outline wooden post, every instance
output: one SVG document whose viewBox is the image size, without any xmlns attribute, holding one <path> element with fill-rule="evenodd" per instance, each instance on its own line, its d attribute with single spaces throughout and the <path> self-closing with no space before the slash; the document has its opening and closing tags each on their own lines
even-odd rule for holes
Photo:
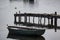
<svg viewBox="0 0 60 40">
<path fill-rule="evenodd" d="M 33 25 L 34 23 L 34 15 L 33 17 Z"/>
<path fill-rule="evenodd" d="M 21 21 L 21 16 L 19 16 L 19 24 Z M 20 15 L 20 10 L 19 13 Z"/>
<path fill-rule="evenodd" d="M 43 24 L 41 22 L 42 18 L 41 16 L 40 20 L 40 24 Z"/>
<path fill-rule="evenodd" d="M 45 24 L 45 16 L 44 18 L 44 26 Z"/>
<path fill-rule="evenodd" d="M 53 27 L 53 17 L 51 17 L 51 27 Z"/>
<path fill-rule="evenodd" d="M 16 16 L 14 16 L 14 23 L 16 23 Z"/>
<path fill-rule="evenodd" d="M 39 24 L 39 16 L 38 18 L 38 26 Z"/>
<path fill-rule="evenodd" d="M 48 26 L 49 24 L 49 17 L 48 19 Z"/>
<path fill-rule="evenodd" d="M 16 16 L 14 16 L 14 23 L 18 22 L 16 20 Z M 16 13 L 17 15 L 17 12 Z"/>
<path fill-rule="evenodd" d="M 50 19 L 48 16 L 48 28 L 51 28 Z"/>
<path fill-rule="evenodd" d="M 55 16 L 54 20 L 55 19 L 54 25 L 55 27 L 55 33 L 57 29 L 57 18 Z M 55 15 L 57 15 L 57 12 L 55 12 Z"/>
<path fill-rule="evenodd" d="M 38 18 L 38 28 L 39 26 L 39 16 Z"/>
<path fill-rule="evenodd" d="M 42 25 L 41 21 L 42 17 L 38 17 L 38 27 L 40 23 L 41 26 Z"/>
<path fill-rule="evenodd" d="M 20 10 L 19 13 L 20 15 Z"/>
<path fill-rule="evenodd" d="M 29 24 L 30 22 L 30 15 L 29 17 Z"/>
<path fill-rule="evenodd" d="M 27 23 L 27 17 L 25 12 L 25 23 Z"/>
<path fill-rule="evenodd" d="M 17 15 L 17 12 L 16 13 Z"/>
<path fill-rule="evenodd" d="M 48 25 L 50 25 L 50 18 L 48 18 Z"/>
</svg>

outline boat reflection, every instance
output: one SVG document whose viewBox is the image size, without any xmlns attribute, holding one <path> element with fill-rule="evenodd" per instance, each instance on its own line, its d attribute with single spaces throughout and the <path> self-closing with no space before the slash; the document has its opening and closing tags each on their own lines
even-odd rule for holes
<svg viewBox="0 0 60 40">
<path fill-rule="evenodd" d="M 21 36 L 15 35 L 13 35 L 9 33 L 7 37 L 7 38 L 19 40 L 44 40 L 46 39 L 42 36 L 25 36 L 19 35 Z"/>
</svg>

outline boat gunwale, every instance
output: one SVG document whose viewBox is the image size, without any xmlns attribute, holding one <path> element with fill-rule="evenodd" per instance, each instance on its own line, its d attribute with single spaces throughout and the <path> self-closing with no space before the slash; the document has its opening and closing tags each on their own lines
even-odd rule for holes
<svg viewBox="0 0 60 40">
<path fill-rule="evenodd" d="M 23 27 L 11 26 L 6 27 L 9 29 L 14 28 L 19 29 L 23 29 L 34 30 L 46 30 L 44 29 L 39 29 L 31 27 Z"/>
</svg>

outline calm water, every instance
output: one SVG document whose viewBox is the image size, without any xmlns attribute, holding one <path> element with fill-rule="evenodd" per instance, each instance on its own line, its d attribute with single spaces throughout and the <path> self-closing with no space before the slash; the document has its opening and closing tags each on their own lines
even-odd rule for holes
<svg viewBox="0 0 60 40">
<path fill-rule="evenodd" d="M 35 37 L 37 38 L 33 37 L 26 37 L 22 36 L 16 37 L 18 36 L 11 36 L 11 34 L 9 38 L 9 34 L 8 36 L 9 32 L 7 28 L 7 24 L 10 25 L 14 25 L 14 13 L 19 11 L 20 9 L 21 13 L 27 12 L 28 13 L 32 12 L 30 13 L 50 13 L 48 14 L 53 13 L 53 15 L 55 11 L 57 11 L 59 16 L 60 14 L 59 15 L 60 11 L 60 0 L 35 0 L 34 2 L 30 2 L 27 0 L 0 0 L 0 40 L 60 40 L 60 30 L 57 30 L 57 32 L 54 31 L 54 29 L 48 29 L 44 32 L 46 33 L 40 37 Z M 60 20 L 58 20 L 58 25 L 60 25 L 60 21 L 59 23 Z M 15 8 L 16 8 L 16 9 L 15 10 Z M 8 37 L 8 38 L 7 39 L 7 37 Z"/>
</svg>

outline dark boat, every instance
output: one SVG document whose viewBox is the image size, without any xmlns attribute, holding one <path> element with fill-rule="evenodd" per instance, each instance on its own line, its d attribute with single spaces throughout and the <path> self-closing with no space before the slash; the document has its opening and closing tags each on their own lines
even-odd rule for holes
<svg viewBox="0 0 60 40">
<path fill-rule="evenodd" d="M 37 35 L 38 36 L 44 34 L 45 30 L 46 29 L 40 29 L 29 27 L 20 27 L 12 26 L 8 26 L 9 33 L 11 34 L 22 35 Z"/>
</svg>

